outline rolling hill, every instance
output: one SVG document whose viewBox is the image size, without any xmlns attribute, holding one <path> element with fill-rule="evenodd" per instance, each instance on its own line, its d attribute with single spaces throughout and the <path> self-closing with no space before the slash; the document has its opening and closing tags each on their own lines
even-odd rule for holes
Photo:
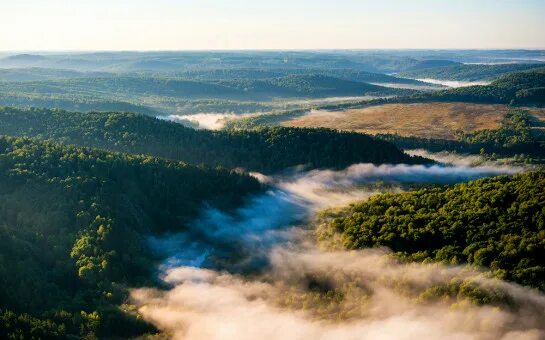
<svg viewBox="0 0 545 340">
<path fill-rule="evenodd" d="M 455 64 L 437 67 L 427 67 L 414 70 L 413 69 L 401 72 L 398 75 L 403 77 L 420 79 L 425 78 L 444 80 L 472 81 L 493 80 L 501 76 L 514 72 L 528 70 L 541 67 L 544 65 L 542 64 L 502 64 L 494 65 L 472 64 L 465 64 L 457 63 Z"/>
<path fill-rule="evenodd" d="M 0 134 L 15 136 L 37 137 L 43 139 L 54 139 L 65 143 L 106 149 L 108 150 L 151 155 L 184 161 L 189 163 L 232 168 L 241 167 L 251 171 L 272 172 L 299 165 L 306 165 L 312 168 L 342 168 L 355 163 L 427 163 L 425 159 L 410 157 L 388 142 L 378 141 L 366 135 L 325 129 L 267 128 L 249 131 L 239 130 L 216 131 L 196 130 L 174 123 L 136 114 L 126 113 L 84 113 L 37 109 L 25 110 L 3 107 L 0 111 Z"/>
</svg>

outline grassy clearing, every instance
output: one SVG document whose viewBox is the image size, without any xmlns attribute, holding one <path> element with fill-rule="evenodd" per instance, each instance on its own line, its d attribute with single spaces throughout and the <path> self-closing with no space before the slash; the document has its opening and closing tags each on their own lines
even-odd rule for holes
<svg viewBox="0 0 545 340">
<path fill-rule="evenodd" d="M 371 134 L 385 133 L 428 138 L 438 138 L 452 140 L 456 139 L 460 132 L 468 133 L 486 129 L 498 129 L 505 114 L 509 111 L 509 107 L 505 105 L 471 104 L 467 103 L 417 103 L 415 104 L 387 104 L 343 111 L 315 111 L 311 114 L 285 121 L 281 124 L 285 126 L 308 127 L 324 127 L 361 132 Z M 540 111 L 545 118 L 545 109 Z"/>
</svg>

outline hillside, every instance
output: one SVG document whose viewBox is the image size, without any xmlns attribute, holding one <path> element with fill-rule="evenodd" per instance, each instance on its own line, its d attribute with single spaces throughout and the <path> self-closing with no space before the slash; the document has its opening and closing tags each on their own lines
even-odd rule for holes
<svg viewBox="0 0 545 340">
<path fill-rule="evenodd" d="M 497 277 L 540 289 L 545 291 L 545 172 L 537 172 L 508 177 L 489 178 L 451 187 L 443 187 L 398 194 L 385 194 L 372 197 L 369 201 L 357 204 L 339 213 L 338 217 L 322 225 L 322 236 L 324 240 L 339 232 L 346 247 L 352 249 L 375 247 L 390 247 L 399 257 L 416 261 L 435 261 L 451 264 L 467 263 L 489 268 Z"/>
<path fill-rule="evenodd" d="M 521 105 L 532 105 L 541 106 L 545 105 L 545 96 L 543 96 L 545 85 L 545 68 L 539 68 L 534 70 L 512 73 L 501 77 L 490 84 L 485 86 L 473 86 L 439 91 L 431 93 L 421 94 L 412 97 L 411 100 L 454 101 L 459 101 L 477 103 L 491 103 Z"/>
<path fill-rule="evenodd" d="M 463 64 L 453 61 L 449 60 L 437 59 L 428 59 L 426 60 L 422 60 L 414 63 L 405 67 L 405 72 L 409 71 L 413 71 L 417 72 L 421 70 L 426 70 L 434 68 L 447 67 L 455 67 Z"/>
<path fill-rule="evenodd" d="M 514 72 L 527 70 L 542 67 L 544 64 L 500 64 L 496 65 L 476 64 L 465 64 L 458 63 L 454 64 L 436 67 L 425 67 L 414 70 L 409 70 L 401 72 L 398 75 L 403 77 L 420 79 L 427 78 L 443 80 L 474 81 L 493 80 L 501 76 Z"/>
<path fill-rule="evenodd" d="M 76 78 L 91 77 L 106 76 L 106 73 L 87 73 L 70 70 L 51 69 L 43 68 L 11 68 L 9 69 L 0 69 L 0 82 L 18 82 L 37 81 L 46 80 L 65 79 Z"/>
<path fill-rule="evenodd" d="M 260 79 L 277 78 L 292 75 L 319 75 L 353 81 L 368 83 L 403 84 L 413 84 L 417 85 L 422 83 L 412 79 L 400 78 L 384 74 L 350 69 L 325 69 L 315 68 L 313 69 L 219 69 L 195 71 L 191 71 L 175 73 L 175 76 L 186 79 L 203 80 L 221 80 L 244 79 Z"/>
<path fill-rule="evenodd" d="M 0 83 L 0 91 L 5 94 L 10 93 L 40 95 L 54 95 L 91 96 L 114 99 L 117 95 L 126 98 L 132 98 L 138 96 L 160 96 L 183 99 L 229 98 L 243 100 L 267 100 L 275 97 L 290 98 L 305 97 L 316 98 L 330 96 L 359 96 L 375 94 L 382 95 L 409 94 L 411 91 L 387 88 L 354 81 L 320 75 L 292 75 L 283 77 L 260 79 L 210 80 L 181 79 L 164 77 L 134 76 L 115 76 L 95 78 L 91 77 L 42 81 L 11 83 Z"/>
<path fill-rule="evenodd" d="M 217 131 L 194 130 L 178 124 L 130 113 L 82 113 L 40 109 L 26 110 L 3 108 L 0 112 L 0 134 L 34 137 L 62 141 L 66 143 L 103 148 L 109 150 L 151 155 L 180 160 L 195 164 L 219 165 L 229 168 L 242 167 L 251 171 L 272 172 L 299 165 L 307 165 L 313 168 L 341 168 L 356 163 L 416 163 L 427 162 L 423 159 L 409 157 L 390 143 L 375 140 L 367 135 L 323 129 L 270 128 L 248 131 L 239 130 Z"/>
<path fill-rule="evenodd" d="M 321 75 L 292 75 L 284 77 L 258 80 L 239 80 L 225 81 L 220 84 L 239 89 L 258 98 L 283 97 L 306 97 L 313 98 L 343 96 L 354 96 L 373 95 L 382 96 L 407 94 L 413 91 L 387 88 L 351 80 L 347 80 Z"/>
<path fill-rule="evenodd" d="M 124 314 L 117 306 L 124 302 L 126 297 L 125 286 L 147 282 L 153 268 L 154 259 L 145 242 L 145 236 L 166 231 L 182 231 L 206 203 L 221 208 L 231 208 L 240 204 L 246 194 L 260 191 L 260 184 L 251 177 L 227 171 L 192 167 L 183 163 L 147 157 L 113 153 L 27 139 L 0 137 L 0 306 L 16 314 L 0 309 L 0 338 L 7 338 L 7 333 L 19 328 L 20 338 L 63 338 L 70 334 L 83 337 L 90 334 L 127 337 L 154 330 L 129 314 Z"/>
</svg>

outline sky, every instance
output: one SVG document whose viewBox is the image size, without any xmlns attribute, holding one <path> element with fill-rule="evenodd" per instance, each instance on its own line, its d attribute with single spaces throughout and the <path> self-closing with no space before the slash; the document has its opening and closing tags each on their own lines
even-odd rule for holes
<svg viewBox="0 0 545 340">
<path fill-rule="evenodd" d="M 443 49 L 456 48 L 545 48 L 545 0 L 338 0 L 332 1 L 316 0 L 125 0 L 0 0 L 0 51 L 91 50 L 218 50 L 241 49 L 314 49 L 433 48 Z"/>
</svg>

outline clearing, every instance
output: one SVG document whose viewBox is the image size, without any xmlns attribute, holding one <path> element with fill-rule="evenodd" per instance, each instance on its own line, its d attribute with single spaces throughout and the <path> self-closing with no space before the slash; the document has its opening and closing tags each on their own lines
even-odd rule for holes
<svg viewBox="0 0 545 340">
<path fill-rule="evenodd" d="M 280 124 L 284 126 L 305 127 L 322 127 L 366 133 L 370 134 L 389 133 L 405 136 L 412 136 L 455 140 L 458 131 L 469 132 L 485 129 L 496 129 L 500 127 L 502 117 L 511 109 L 505 105 L 498 105 L 459 103 L 417 103 L 415 104 L 387 104 L 343 111 L 313 111 L 306 115 L 287 120 Z M 539 110 L 544 116 L 545 111 Z"/>
</svg>

